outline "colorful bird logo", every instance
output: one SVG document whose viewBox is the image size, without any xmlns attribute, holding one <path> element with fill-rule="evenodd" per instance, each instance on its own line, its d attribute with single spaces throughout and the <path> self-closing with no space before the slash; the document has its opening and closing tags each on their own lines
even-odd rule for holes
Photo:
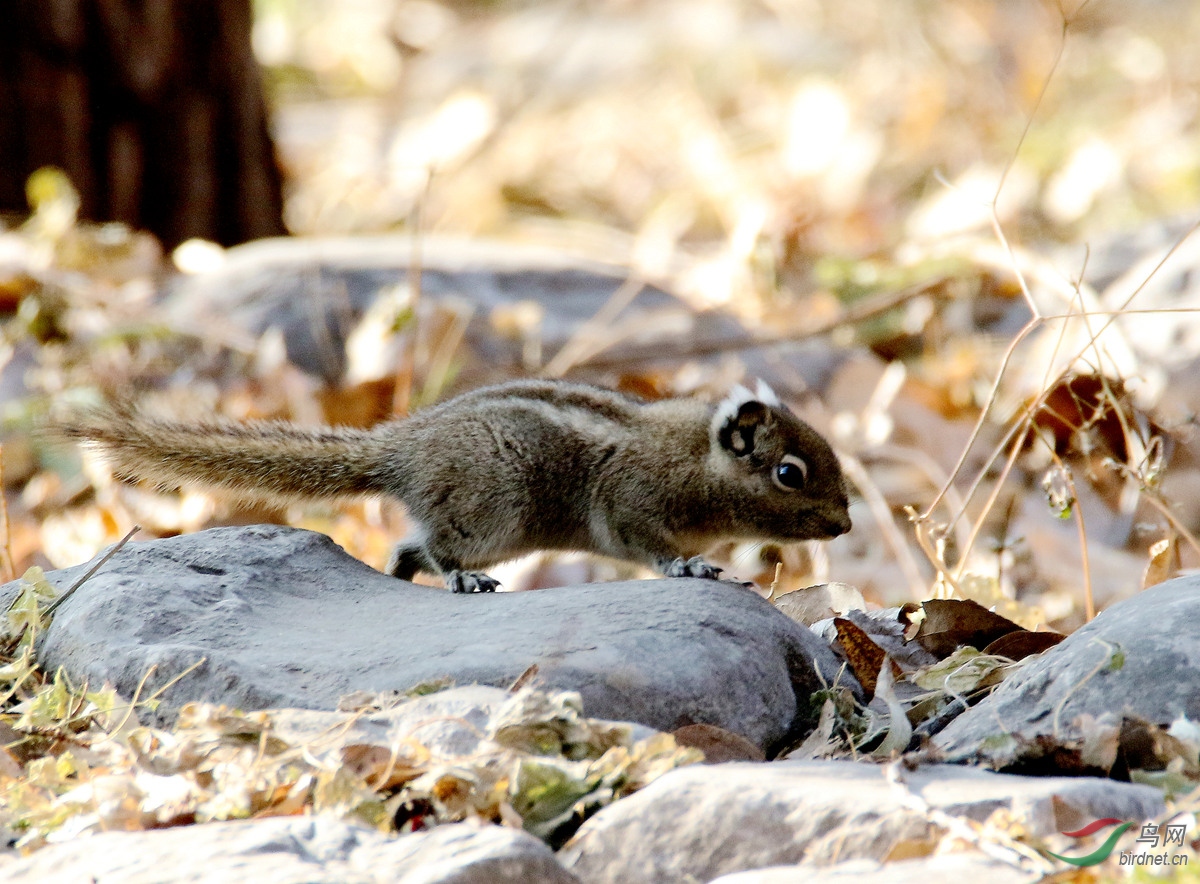
<svg viewBox="0 0 1200 884">
<path fill-rule="evenodd" d="M 1078 830 L 1071 832 L 1062 832 L 1066 836 L 1074 838 L 1083 838 L 1112 825 L 1118 826 L 1097 849 L 1087 855 L 1079 857 L 1072 857 L 1064 856 L 1048 851 L 1043 851 L 1049 856 L 1072 865 L 1082 867 L 1095 865 L 1107 859 L 1112 853 L 1119 839 L 1135 823 L 1114 818 L 1105 818 L 1097 820 Z"/>
</svg>

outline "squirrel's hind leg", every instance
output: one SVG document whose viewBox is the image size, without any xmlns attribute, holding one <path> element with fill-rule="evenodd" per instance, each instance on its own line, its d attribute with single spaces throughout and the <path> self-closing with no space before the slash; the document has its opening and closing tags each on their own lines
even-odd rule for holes
<svg viewBox="0 0 1200 884">
<path fill-rule="evenodd" d="M 431 555 L 422 538 L 410 537 L 402 541 L 394 548 L 386 568 L 386 573 L 396 578 L 411 581 L 417 572 L 442 575 L 448 589 L 457 593 L 493 592 L 500 586 L 499 581 L 481 572 L 464 570 L 456 567 L 457 563 L 440 563 Z"/>
<path fill-rule="evenodd" d="M 411 581 L 420 570 L 432 574 L 437 574 L 441 572 L 433 563 L 426 552 L 423 542 L 416 538 L 406 538 L 394 548 L 384 572 L 396 578 Z"/>
</svg>

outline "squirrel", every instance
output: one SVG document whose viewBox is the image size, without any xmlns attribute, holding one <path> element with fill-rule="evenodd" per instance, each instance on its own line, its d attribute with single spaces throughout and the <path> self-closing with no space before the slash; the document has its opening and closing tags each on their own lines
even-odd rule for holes
<svg viewBox="0 0 1200 884">
<path fill-rule="evenodd" d="M 500 584 L 481 569 L 538 550 L 576 550 L 647 564 L 666 576 L 718 579 L 721 571 L 699 555 L 720 540 L 792 541 L 833 538 L 850 530 L 846 484 L 834 452 L 823 437 L 792 413 L 761 380 L 755 393 L 739 385 L 719 404 L 686 397 L 644 402 L 607 389 L 564 381 L 526 379 L 478 389 L 369 429 L 302 426 L 284 421 L 237 422 L 218 418 L 189 422 L 162 419 L 126 402 L 79 413 L 57 422 L 57 432 L 99 449 L 119 479 L 151 481 L 163 487 L 196 484 L 219 487 L 240 497 L 273 502 L 379 496 L 399 499 L 417 528 L 395 548 L 385 572 L 410 581 L 418 571 L 440 576 L 454 592 L 492 592 Z"/>
</svg>

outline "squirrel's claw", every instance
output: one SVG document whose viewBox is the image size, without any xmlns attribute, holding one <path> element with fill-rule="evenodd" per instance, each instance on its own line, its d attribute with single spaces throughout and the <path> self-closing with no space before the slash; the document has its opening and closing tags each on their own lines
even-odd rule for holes
<svg viewBox="0 0 1200 884">
<path fill-rule="evenodd" d="M 717 580 L 724 569 L 711 565 L 698 555 L 686 560 L 680 557 L 669 563 L 664 570 L 665 577 L 688 577 Z"/>
<path fill-rule="evenodd" d="M 447 588 L 456 593 L 483 593 L 494 592 L 501 585 L 499 581 L 481 572 L 452 570 L 445 574 L 445 581 Z"/>
</svg>

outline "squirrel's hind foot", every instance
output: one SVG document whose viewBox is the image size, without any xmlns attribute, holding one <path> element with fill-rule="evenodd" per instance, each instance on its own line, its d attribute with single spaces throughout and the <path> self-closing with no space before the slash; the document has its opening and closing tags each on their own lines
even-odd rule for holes
<svg viewBox="0 0 1200 884">
<path fill-rule="evenodd" d="M 499 581 L 482 572 L 451 570 L 444 575 L 445 583 L 449 590 L 456 593 L 487 593 L 494 592 L 501 585 Z"/>
<path fill-rule="evenodd" d="M 677 558 L 670 562 L 662 569 L 665 576 L 673 578 L 680 577 L 690 577 L 704 579 L 719 580 L 723 569 L 712 565 L 699 556 L 695 556 L 689 559 Z"/>
<path fill-rule="evenodd" d="M 754 588 L 755 583 L 721 578 L 722 568 L 712 565 L 699 556 L 685 560 L 682 556 L 666 564 L 662 569 L 666 577 L 689 577 L 712 580 L 731 586 L 750 589 Z"/>
</svg>

